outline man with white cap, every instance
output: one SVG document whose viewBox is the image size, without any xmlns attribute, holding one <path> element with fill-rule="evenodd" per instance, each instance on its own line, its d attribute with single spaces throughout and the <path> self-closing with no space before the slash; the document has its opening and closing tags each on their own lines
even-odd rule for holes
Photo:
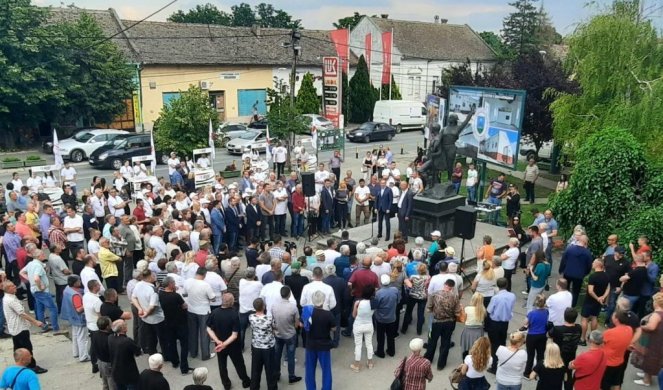
<svg viewBox="0 0 663 390">
<path fill-rule="evenodd" d="M 397 377 L 404 371 L 408 373 L 403 384 L 403 388 L 408 389 L 426 389 L 426 381 L 431 382 L 433 378 L 433 375 L 430 361 L 420 354 L 424 347 L 424 342 L 420 337 L 410 340 L 409 347 L 412 353 L 406 360 L 401 360 L 401 363 L 394 373 Z"/>
<path fill-rule="evenodd" d="M 385 358 L 385 352 L 384 343 L 386 334 L 387 344 L 386 353 L 392 357 L 395 355 L 395 338 L 398 332 L 398 324 L 396 316 L 396 307 L 400 299 L 400 292 L 396 287 L 390 286 L 391 282 L 391 277 L 387 274 L 383 274 L 380 278 L 381 287 L 375 294 L 375 317 L 377 340 L 377 349 L 374 354 L 381 358 Z"/>
</svg>

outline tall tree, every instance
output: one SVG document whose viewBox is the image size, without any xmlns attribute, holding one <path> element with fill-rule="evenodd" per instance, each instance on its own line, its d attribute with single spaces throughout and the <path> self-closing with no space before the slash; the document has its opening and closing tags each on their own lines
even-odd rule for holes
<svg viewBox="0 0 663 390">
<path fill-rule="evenodd" d="M 398 86 L 392 74 L 391 79 L 391 97 L 389 96 L 390 86 L 389 84 L 383 84 L 381 90 L 377 92 L 379 96 L 381 95 L 382 100 L 403 100 Z"/>
<path fill-rule="evenodd" d="M 505 59 L 508 55 L 508 49 L 503 42 L 500 36 L 495 33 L 491 31 L 485 31 L 478 34 L 481 35 L 480 36 L 488 46 L 492 48 L 495 52 L 497 56 L 498 60 Z"/>
<path fill-rule="evenodd" d="M 569 39 L 569 52 L 566 66 L 580 85 L 581 94 L 562 94 L 552 105 L 555 128 L 555 138 L 573 148 L 579 147 L 588 136 L 608 126 L 618 126 L 628 130 L 643 144 L 648 155 L 661 164 L 660 149 L 663 145 L 663 129 L 660 124 L 663 119 L 663 51 L 656 29 L 650 22 L 639 20 L 637 2 L 620 1 L 607 13 L 598 15 L 579 27 Z"/>
<path fill-rule="evenodd" d="M 548 47 L 554 44 L 562 44 L 562 35 L 558 33 L 556 29 L 552 23 L 549 16 L 547 12 L 543 7 L 543 2 L 538 12 L 539 18 L 537 28 L 535 33 L 536 35 L 535 41 L 540 45 L 544 47 Z"/>
<path fill-rule="evenodd" d="M 360 56 L 354 76 L 350 79 L 349 84 L 350 120 L 355 123 L 361 123 L 369 120 L 372 114 L 374 106 L 378 96 L 371 84 L 367 65 L 364 56 Z"/>
<path fill-rule="evenodd" d="M 210 24 L 230 26 L 232 22 L 232 15 L 220 10 L 213 4 L 208 3 L 203 5 L 198 5 L 193 9 L 186 11 L 179 10 L 171 15 L 168 20 L 172 22 L 185 23 L 191 23 Z"/>
<path fill-rule="evenodd" d="M 504 43 L 512 55 L 517 56 L 524 53 L 537 50 L 539 44 L 537 32 L 540 21 L 539 12 L 533 3 L 538 0 L 518 0 L 508 4 L 516 9 L 504 19 L 502 33 Z"/>
<path fill-rule="evenodd" d="M 360 21 L 365 15 L 361 14 L 357 12 L 354 12 L 354 15 L 338 19 L 339 20 L 332 25 L 337 29 L 353 29 Z"/>
<path fill-rule="evenodd" d="M 314 86 L 312 74 L 307 72 L 303 77 L 296 99 L 296 106 L 302 114 L 320 114 L 320 99 Z"/>
<path fill-rule="evenodd" d="M 301 20 L 297 19 L 293 20 L 292 16 L 280 9 L 275 9 L 271 4 L 261 3 L 256 6 L 256 14 L 260 19 L 260 23 L 261 27 L 296 29 L 301 28 Z"/>
<path fill-rule="evenodd" d="M 190 155 L 194 149 L 208 146 L 208 126 L 210 119 L 215 129 L 218 122 L 218 115 L 214 108 L 210 106 L 208 93 L 197 86 L 191 85 L 188 90 L 181 93 L 180 97 L 163 106 L 158 121 L 158 128 L 154 134 L 155 147 L 160 150 L 171 151 L 176 151 L 184 155 Z"/>
</svg>

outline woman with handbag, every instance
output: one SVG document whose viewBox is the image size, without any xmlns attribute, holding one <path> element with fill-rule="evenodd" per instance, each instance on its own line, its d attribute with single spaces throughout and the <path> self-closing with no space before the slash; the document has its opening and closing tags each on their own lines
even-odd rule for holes
<svg viewBox="0 0 663 390">
<path fill-rule="evenodd" d="M 663 380 L 663 374 L 661 374 L 661 365 L 663 361 L 663 293 L 659 292 L 653 296 L 653 301 L 654 311 L 649 317 L 649 319 L 643 319 L 640 329 L 641 333 L 640 342 L 636 350 L 642 355 L 642 370 L 645 372 L 641 379 L 635 380 L 634 383 L 644 386 L 650 386 L 652 382 L 652 376 L 658 375 L 659 381 L 659 387 Z M 646 339 L 646 343 L 642 342 Z"/>
<path fill-rule="evenodd" d="M 410 341 L 409 346 L 411 352 L 410 356 L 402 359 L 399 365 L 394 372 L 395 378 L 389 390 L 425 390 L 427 383 L 432 381 L 433 375 L 430 361 L 421 355 L 421 351 L 423 350 L 424 342 L 421 338 L 415 338 Z"/>
<path fill-rule="evenodd" d="M 491 387 L 485 377 L 487 368 L 492 365 L 491 348 L 490 342 L 488 338 L 484 336 L 477 339 L 474 343 L 470 351 L 469 355 L 464 358 L 464 362 L 461 366 L 461 372 L 464 376 L 459 385 L 459 390 L 486 390 Z"/>
<path fill-rule="evenodd" d="M 525 334 L 522 332 L 514 332 L 509 337 L 510 347 L 503 346 L 499 346 L 496 352 L 498 363 L 496 375 L 497 390 L 520 390 L 522 386 L 523 371 L 527 360 L 527 352 L 521 349 L 525 341 Z"/>
<path fill-rule="evenodd" d="M 484 299 L 483 295 L 479 292 L 475 292 L 472 297 L 469 305 L 463 309 L 466 315 L 465 326 L 461 334 L 460 342 L 463 360 L 468 355 L 468 351 L 472 348 L 477 340 L 484 336 L 484 321 L 486 318 L 486 309 L 483 303 Z"/>
</svg>

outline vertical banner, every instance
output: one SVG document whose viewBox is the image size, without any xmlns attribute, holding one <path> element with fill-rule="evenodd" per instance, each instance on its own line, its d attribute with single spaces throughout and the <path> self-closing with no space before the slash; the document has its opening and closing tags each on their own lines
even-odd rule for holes
<svg viewBox="0 0 663 390">
<path fill-rule="evenodd" d="M 382 32 L 382 52 L 383 58 L 382 79 L 381 84 L 390 84 L 391 80 L 392 52 L 392 44 L 393 34 L 390 30 L 389 32 Z"/>
<path fill-rule="evenodd" d="M 338 57 L 323 57 L 323 69 L 322 73 L 323 79 L 323 90 L 324 112 L 324 116 L 328 119 L 333 122 L 335 127 L 339 128 L 339 116 L 341 113 L 341 95 L 341 82 L 340 61 Z"/>
<path fill-rule="evenodd" d="M 373 34 L 369 33 L 365 36 L 365 58 L 369 72 L 369 80 L 370 78 L 371 63 L 372 51 L 372 35 Z"/>
<path fill-rule="evenodd" d="M 209 146 L 212 150 L 211 155 L 212 163 L 215 159 L 215 147 L 213 131 L 213 127 L 211 119 L 209 121 L 209 125 L 208 142 Z"/>
<path fill-rule="evenodd" d="M 151 175 L 152 175 L 156 176 L 156 162 L 157 164 L 155 148 L 154 144 L 153 131 L 150 134 L 151 156 L 152 160 L 151 161 Z"/>
<path fill-rule="evenodd" d="M 271 148 L 270 137 L 269 126 L 267 126 L 266 129 L 266 141 L 267 141 L 265 150 L 266 154 L 266 160 L 268 164 L 272 163 L 272 157 Z"/>
<path fill-rule="evenodd" d="M 342 59 L 342 70 L 346 75 L 349 74 L 349 55 L 348 57 L 349 49 L 349 29 L 338 29 L 340 30 L 335 30 L 330 33 L 331 38 L 335 45 L 336 51 L 337 56 Z"/>
<path fill-rule="evenodd" d="M 55 161 L 55 165 L 56 165 L 60 168 L 64 166 L 64 163 L 62 155 L 60 149 L 59 142 L 57 134 L 56 129 L 53 129 L 53 149 L 52 149 L 54 156 Z"/>
</svg>

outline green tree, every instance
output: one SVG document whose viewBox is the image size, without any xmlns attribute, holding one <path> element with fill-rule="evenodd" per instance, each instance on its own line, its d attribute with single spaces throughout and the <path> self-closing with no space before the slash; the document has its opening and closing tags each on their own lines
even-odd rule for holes
<svg viewBox="0 0 663 390">
<path fill-rule="evenodd" d="M 561 44 L 563 39 L 562 35 L 558 33 L 556 29 L 552 23 L 549 16 L 547 12 L 543 7 L 543 2 L 540 7 L 538 16 L 539 18 L 538 23 L 535 34 L 536 34 L 535 41 L 540 45 L 544 47 L 550 46 L 554 44 Z"/>
<path fill-rule="evenodd" d="M 349 109 L 350 105 L 349 97 L 350 95 L 350 88 L 349 83 L 348 76 L 346 72 L 342 72 L 342 101 L 343 99 L 342 107 L 342 112 L 344 116 L 344 125 L 347 125 L 350 119 Z"/>
<path fill-rule="evenodd" d="M 361 123 L 369 120 L 372 114 L 374 106 L 378 96 L 371 84 L 367 65 L 363 54 L 359 59 L 355 73 L 349 82 L 350 121 L 357 123 Z"/>
<path fill-rule="evenodd" d="M 641 200 L 641 194 L 645 185 L 647 161 L 641 144 L 627 130 L 610 127 L 594 133 L 586 139 L 578 149 L 575 158 L 576 162 L 568 189 L 559 193 L 551 199 L 550 206 L 554 212 L 561 228 L 562 236 L 569 236 L 574 226 L 579 223 L 584 226 L 590 239 L 590 245 L 595 253 L 600 253 L 604 238 L 613 233 L 626 222 L 635 210 L 645 206 Z"/>
<path fill-rule="evenodd" d="M 78 121 L 89 127 L 99 123 L 109 123 L 126 109 L 125 100 L 131 98 L 135 85 L 133 81 L 134 71 L 116 45 L 111 40 L 104 40 L 105 35 L 101 28 L 92 16 L 83 13 L 78 20 L 57 25 L 57 30 L 61 33 L 68 52 L 66 57 L 69 65 L 69 73 L 63 76 L 62 82 L 66 80 L 66 90 L 64 98 L 66 104 L 58 115 L 52 119 L 70 123 Z"/>
<path fill-rule="evenodd" d="M 361 14 L 357 12 L 354 12 L 354 15 L 338 19 L 339 20 L 332 25 L 337 29 L 353 29 L 360 21 L 365 15 Z"/>
<path fill-rule="evenodd" d="M 491 47 L 496 54 L 499 61 L 508 57 L 508 49 L 505 45 L 500 36 L 495 33 L 491 31 L 486 31 L 479 33 L 480 36 L 489 47 Z"/>
<path fill-rule="evenodd" d="M 253 10 L 249 4 L 243 3 L 238 4 L 240 5 L 234 5 L 231 7 L 232 13 L 232 26 L 243 27 L 249 27 L 255 24 L 256 20 L 256 16 Z"/>
<path fill-rule="evenodd" d="M 516 56 L 528 52 L 536 50 L 539 46 L 537 31 L 540 23 L 540 15 L 538 9 L 532 4 L 538 0 L 518 0 L 508 4 L 517 10 L 511 13 L 504 19 L 502 33 L 504 43 L 511 55 Z"/>
<path fill-rule="evenodd" d="M 187 91 L 182 91 L 180 97 L 171 101 L 169 105 L 164 105 L 158 119 L 158 127 L 154 134 L 155 147 L 159 150 L 166 151 L 176 151 L 182 155 L 191 155 L 193 149 L 207 147 L 208 139 L 209 122 L 211 119 L 215 129 L 218 123 L 218 116 L 215 110 L 209 103 L 209 94 L 198 87 L 191 85 Z"/>
<path fill-rule="evenodd" d="M 285 91 L 284 85 L 282 79 L 274 82 L 274 89 L 267 89 L 267 103 L 269 110 L 267 114 L 267 118 L 269 125 L 270 137 L 285 141 L 288 151 L 287 164 L 289 168 L 291 163 L 290 154 L 290 146 L 295 145 L 295 134 L 306 134 L 310 131 L 307 125 L 299 116 L 303 113 L 295 105 L 291 104 L 290 95 L 280 91 Z"/>
<path fill-rule="evenodd" d="M 579 147 L 588 136 L 608 126 L 617 126 L 627 129 L 644 145 L 652 163 L 661 164 L 660 150 L 663 145 L 663 129 L 660 125 L 663 118 L 663 50 L 655 28 L 650 22 L 640 20 L 637 7 L 631 2 L 616 2 L 614 7 L 607 13 L 598 15 L 579 27 L 569 39 L 569 52 L 566 65 L 569 72 L 579 84 L 581 93 L 560 95 L 552 105 L 555 130 L 555 139 L 568 145 L 573 149 Z"/>
<path fill-rule="evenodd" d="M 390 84 L 383 84 L 381 90 L 377 91 L 379 97 L 381 93 L 382 100 L 397 100 L 402 100 L 401 94 L 397 84 L 392 74 L 391 79 L 391 99 L 390 99 L 389 94 L 389 90 Z"/>
<path fill-rule="evenodd" d="M 168 20 L 172 22 L 183 23 L 190 23 L 211 24 L 227 26 L 230 26 L 232 22 L 232 15 L 220 10 L 213 4 L 208 3 L 203 5 L 198 5 L 193 9 L 186 11 L 179 10 L 171 15 Z"/>
<path fill-rule="evenodd" d="M 307 72 L 303 77 L 296 99 L 296 108 L 303 114 L 320 114 L 320 99 L 314 86 L 312 74 Z"/>
<path fill-rule="evenodd" d="M 271 4 L 261 3 L 256 6 L 256 13 L 260 18 L 260 23 L 261 27 L 296 29 L 302 28 L 300 19 L 293 20 L 292 16 L 280 9 L 275 9 Z"/>
</svg>

